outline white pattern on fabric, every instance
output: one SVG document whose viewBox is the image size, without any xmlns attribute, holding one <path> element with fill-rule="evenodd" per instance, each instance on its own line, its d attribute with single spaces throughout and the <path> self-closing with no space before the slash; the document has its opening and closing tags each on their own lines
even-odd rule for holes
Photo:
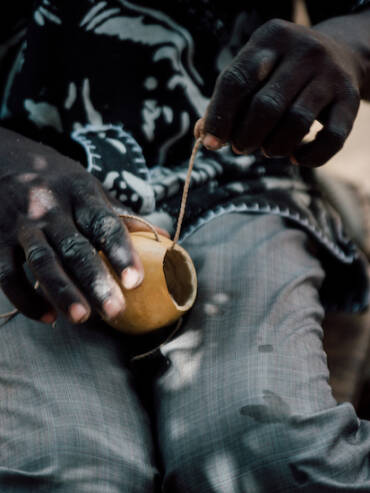
<svg viewBox="0 0 370 493">
<path fill-rule="evenodd" d="M 172 66 L 173 74 L 166 82 L 166 89 L 172 92 L 180 85 L 189 103 L 197 113 L 199 117 L 205 112 L 208 101 L 201 92 L 198 85 L 202 80 L 195 68 L 192 60 L 193 46 L 193 41 L 190 34 L 163 13 L 159 11 L 138 6 L 124 0 L 120 1 L 125 10 L 113 9 L 106 3 L 93 7 L 80 24 L 88 31 L 94 31 L 95 34 L 116 37 L 123 41 L 128 41 L 156 48 L 152 56 L 153 63 L 158 63 L 164 60 L 169 61 Z M 154 141 L 156 134 L 156 121 L 163 115 L 168 116 L 168 106 L 161 106 L 158 101 L 151 99 L 143 100 L 142 114 L 143 118 L 142 131 L 149 141 Z M 183 111 L 180 118 L 181 124 L 180 130 L 171 136 L 167 141 L 162 144 L 159 155 L 159 162 L 163 163 L 170 148 L 174 143 L 189 131 L 190 125 L 190 116 L 185 116 Z M 171 124 L 174 120 L 166 118 L 167 123 Z M 148 90 L 153 90 L 156 86 L 150 85 Z M 150 82 L 154 81 L 158 85 L 158 81 L 151 77 Z M 132 15 L 127 15 L 128 9 Z"/>
<path fill-rule="evenodd" d="M 58 132 L 62 133 L 63 129 L 61 117 L 59 111 L 57 107 L 46 102 L 36 102 L 29 99 L 25 99 L 24 106 L 27 111 L 28 111 L 29 117 L 39 128 L 50 127 L 54 128 Z"/>
<path fill-rule="evenodd" d="M 50 7 L 50 2 L 46 1 L 48 0 L 43 0 L 42 4 L 37 9 L 34 14 L 34 18 L 37 24 L 41 26 L 45 25 L 47 21 L 57 24 L 61 24 L 62 22 L 59 16 L 58 16 L 54 13 Z"/>
<path fill-rule="evenodd" d="M 38 0 L 29 12 L 28 47 L 25 41 L 15 63 L 9 62 L 8 82 L 4 81 L 0 117 L 16 131 L 44 141 L 86 164 L 88 172 L 92 173 L 113 196 L 137 213 L 160 217 L 169 225 L 176 219 L 193 138 L 192 128 L 197 118 L 203 115 L 219 72 L 241 48 L 264 19 L 257 7 L 249 10 L 248 1 L 226 5 L 184 0 L 159 3 L 156 9 L 142 6 L 150 0 L 133 1 L 121 0 L 81 0 L 77 3 Z M 351 279 L 352 288 L 328 285 L 325 294 L 329 305 L 335 303 L 345 310 L 360 310 L 366 306 L 367 288 L 359 251 L 345 234 L 340 219 L 322 197 L 313 173 L 291 166 L 287 160 L 266 160 L 261 155 L 237 157 L 227 148 L 217 153 L 200 151 L 190 183 L 191 191 L 184 221 L 184 237 L 193 227 L 211 219 L 222 211 L 241 210 L 254 213 L 278 214 L 307 231 L 327 253 L 325 261 L 329 280 L 334 280 L 340 267 L 342 278 Z M 348 2 L 343 13 L 369 2 Z"/>
</svg>

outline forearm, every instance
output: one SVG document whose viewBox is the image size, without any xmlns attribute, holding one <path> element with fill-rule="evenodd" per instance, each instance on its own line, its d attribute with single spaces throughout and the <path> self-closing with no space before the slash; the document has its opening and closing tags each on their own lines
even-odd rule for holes
<svg viewBox="0 0 370 493">
<path fill-rule="evenodd" d="M 332 38 L 339 43 L 348 47 L 358 61 L 359 73 L 358 72 L 360 93 L 363 99 L 370 100 L 370 7 L 355 13 L 339 17 L 335 17 L 319 23 L 313 26 L 314 29 Z"/>
</svg>

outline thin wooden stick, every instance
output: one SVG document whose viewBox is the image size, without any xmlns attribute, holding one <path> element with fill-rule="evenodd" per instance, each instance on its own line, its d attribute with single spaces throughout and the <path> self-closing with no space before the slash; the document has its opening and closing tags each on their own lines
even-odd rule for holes
<svg viewBox="0 0 370 493">
<path fill-rule="evenodd" d="M 178 218 L 176 232 L 174 237 L 173 242 L 170 248 L 172 250 L 176 245 L 179 239 L 182 225 L 184 217 L 188 194 L 191 179 L 191 175 L 195 161 L 196 156 L 199 149 L 202 143 L 202 139 L 200 136 L 196 141 L 193 147 L 189 163 L 187 174 L 184 185 L 181 203 L 180 210 Z"/>
</svg>

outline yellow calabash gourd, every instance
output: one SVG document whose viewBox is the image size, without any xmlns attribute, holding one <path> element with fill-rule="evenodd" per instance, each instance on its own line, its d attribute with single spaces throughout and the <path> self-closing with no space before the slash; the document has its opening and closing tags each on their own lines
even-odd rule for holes
<svg viewBox="0 0 370 493">
<path fill-rule="evenodd" d="M 132 290 L 126 290 L 122 285 L 119 278 L 111 271 L 120 286 L 126 301 L 126 308 L 122 315 L 113 320 L 106 321 L 118 330 L 132 334 L 143 334 L 168 325 L 176 321 L 191 308 L 195 301 L 197 290 L 197 281 L 195 268 L 189 255 L 177 242 L 179 238 L 190 184 L 190 179 L 197 152 L 203 141 L 200 136 L 196 141 L 190 158 L 188 170 L 184 186 L 176 232 L 173 240 L 158 234 L 151 225 L 142 219 L 136 218 L 146 223 L 154 233 L 146 232 L 135 232 L 130 234 L 133 246 L 139 255 L 144 268 L 144 280 L 140 286 Z M 130 217 L 126 214 L 121 217 Z"/>
<path fill-rule="evenodd" d="M 111 326 L 121 331 L 132 334 L 143 334 L 168 325 L 175 322 L 191 308 L 194 303 L 197 292 L 197 281 L 195 268 L 189 254 L 177 244 L 172 249 L 173 241 L 159 234 L 157 240 L 151 232 L 135 232 L 130 234 L 133 246 L 140 257 L 144 268 L 144 280 L 140 286 L 132 290 L 126 290 L 122 285 L 119 279 L 110 268 L 121 288 L 126 301 L 126 308 L 122 315 L 113 320 L 107 321 Z M 102 256 L 109 268 L 107 260 Z"/>
</svg>

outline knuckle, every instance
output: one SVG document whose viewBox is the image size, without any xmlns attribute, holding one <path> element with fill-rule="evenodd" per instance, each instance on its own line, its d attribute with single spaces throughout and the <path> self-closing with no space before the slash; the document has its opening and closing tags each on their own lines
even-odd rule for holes
<svg viewBox="0 0 370 493">
<path fill-rule="evenodd" d="M 350 105 L 351 105 L 357 110 L 360 104 L 361 100 L 361 95 L 359 90 L 351 81 L 347 79 L 342 85 L 342 97 L 348 101 Z"/>
<path fill-rule="evenodd" d="M 282 19 L 278 18 L 275 18 L 268 21 L 268 23 L 271 29 L 279 30 L 279 31 L 287 29 L 287 25 L 288 27 L 290 24 L 290 23 Z"/>
<path fill-rule="evenodd" d="M 332 127 L 328 128 L 327 133 L 331 145 L 333 149 L 340 150 L 343 146 L 346 140 L 349 133 L 349 130 L 343 127 Z"/>
<path fill-rule="evenodd" d="M 289 31 L 291 27 L 291 23 L 288 22 L 283 19 L 278 18 L 274 18 L 266 22 L 262 27 L 261 31 L 265 34 L 277 35 L 281 35 Z"/>
<path fill-rule="evenodd" d="M 80 226 L 85 230 L 91 232 L 94 228 L 96 223 L 101 223 L 103 217 L 107 215 L 106 209 L 101 206 L 90 205 L 88 206 L 79 208 L 76 215 L 76 219 L 79 226 Z"/>
<path fill-rule="evenodd" d="M 26 252 L 26 260 L 29 265 L 38 270 L 43 269 L 54 260 L 55 257 L 50 247 L 46 245 L 31 245 Z"/>
<path fill-rule="evenodd" d="M 326 58 L 328 55 L 326 47 L 321 40 L 313 37 L 309 37 L 311 38 L 306 38 L 304 42 L 302 42 L 301 49 L 304 55 L 316 60 Z"/>
<path fill-rule="evenodd" d="M 68 238 L 62 242 L 61 248 L 63 249 L 63 253 L 61 253 L 62 262 L 66 267 L 68 272 L 74 277 L 78 284 L 89 289 L 89 292 L 94 292 L 94 287 L 102 277 L 106 275 L 103 264 L 99 257 L 96 250 L 87 242 L 73 238 Z"/>
<path fill-rule="evenodd" d="M 109 275 L 103 264 L 96 250 L 86 237 L 76 233 L 60 240 L 58 247 L 63 263 L 65 264 L 69 272 L 73 274 L 83 286 L 88 287 L 90 292 L 94 293 L 96 290 L 96 286 L 101 286 L 102 282 Z"/>
<path fill-rule="evenodd" d="M 98 242 L 103 244 L 110 238 L 114 238 L 122 234 L 123 234 L 123 227 L 119 219 L 113 214 L 108 213 L 99 211 L 92 222 L 91 227 L 91 231 L 93 235 L 98 241 Z"/>
<path fill-rule="evenodd" d="M 75 220 L 77 225 L 81 228 L 83 232 L 85 232 L 89 229 L 91 222 L 91 209 L 86 207 L 80 207 L 76 209 L 75 216 Z"/>
<path fill-rule="evenodd" d="M 280 113 L 283 108 L 283 102 L 281 98 L 275 93 L 266 93 L 264 94 L 260 94 L 255 96 L 253 103 L 254 108 L 256 111 L 267 112 L 270 114 Z"/>
<path fill-rule="evenodd" d="M 94 250 L 87 239 L 77 233 L 73 234 L 73 235 L 62 238 L 57 245 L 57 248 L 64 260 L 68 261 L 72 261 L 81 263 L 86 260 L 86 253 Z"/>
<path fill-rule="evenodd" d="M 309 131 L 309 130 L 315 119 L 315 115 L 309 110 L 305 108 L 298 106 L 293 106 L 290 111 L 288 118 L 291 125 L 295 128 L 299 127 L 300 131 Z"/>
<path fill-rule="evenodd" d="M 96 181 L 91 173 L 82 172 L 79 170 L 70 174 L 68 182 L 71 186 L 71 193 L 78 198 L 86 196 L 86 193 L 95 191 L 96 185 Z"/>
<path fill-rule="evenodd" d="M 234 91 L 243 90 L 248 84 L 248 80 L 240 64 L 234 64 L 223 72 L 219 81 L 219 87 L 224 91 Z"/>
<path fill-rule="evenodd" d="M 75 211 L 85 208 L 89 209 L 92 205 L 96 204 L 97 198 L 102 197 L 102 187 L 99 181 L 94 176 L 87 172 L 82 173 L 78 172 L 68 178 L 67 186 L 70 186 L 70 199 Z"/>
<path fill-rule="evenodd" d="M 124 241 L 125 237 L 125 231 L 120 218 L 110 211 L 100 207 L 90 208 L 90 209 L 81 211 L 77 219 L 77 223 L 82 229 L 85 234 L 89 236 L 97 247 L 103 247 L 108 245 L 117 241 Z"/>
</svg>

